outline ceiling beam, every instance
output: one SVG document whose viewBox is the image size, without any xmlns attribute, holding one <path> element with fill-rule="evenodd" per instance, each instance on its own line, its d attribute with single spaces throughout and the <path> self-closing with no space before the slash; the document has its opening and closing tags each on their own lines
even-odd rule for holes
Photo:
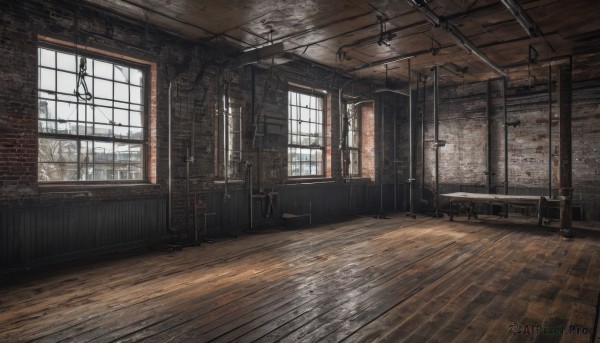
<svg viewBox="0 0 600 343">
<path fill-rule="evenodd" d="M 231 68 L 236 68 L 244 66 L 250 64 L 256 63 L 269 58 L 273 58 L 284 53 L 284 46 L 282 42 L 252 50 L 244 52 L 235 58 L 231 63 Z"/>
<path fill-rule="evenodd" d="M 416 57 L 416 56 L 430 53 L 430 50 L 422 50 L 408 54 L 393 57 L 373 62 L 363 64 L 353 68 L 347 70 L 345 71 L 350 73 L 359 71 L 367 69 L 374 67 L 388 64 Z"/>
</svg>

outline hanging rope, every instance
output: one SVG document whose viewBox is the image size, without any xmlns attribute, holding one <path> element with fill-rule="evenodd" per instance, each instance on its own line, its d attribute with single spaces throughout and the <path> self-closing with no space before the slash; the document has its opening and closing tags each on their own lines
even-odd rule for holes
<svg viewBox="0 0 600 343">
<path fill-rule="evenodd" d="M 90 93 L 85 80 L 85 76 L 87 76 L 87 62 L 86 58 L 82 56 L 79 63 L 79 70 L 76 76 L 76 86 L 74 90 L 74 93 L 78 99 L 85 101 L 90 101 L 94 96 Z M 74 38 L 76 58 L 79 54 L 79 27 L 78 23 L 79 19 L 79 1 L 75 0 L 74 3 L 75 7 L 74 22 Z M 80 88 L 83 88 L 83 93 L 79 92 Z"/>
<path fill-rule="evenodd" d="M 75 95 L 81 100 L 88 101 L 92 99 L 93 95 L 89 92 L 87 84 L 85 78 L 88 74 L 87 73 L 87 61 L 85 57 L 80 57 L 79 71 L 76 78 L 76 87 L 74 91 Z M 83 93 L 79 92 L 80 88 L 83 88 Z"/>
</svg>

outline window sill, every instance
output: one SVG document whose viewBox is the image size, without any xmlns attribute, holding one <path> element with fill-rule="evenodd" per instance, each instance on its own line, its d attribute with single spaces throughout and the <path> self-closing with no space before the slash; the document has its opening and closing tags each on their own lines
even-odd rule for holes
<svg viewBox="0 0 600 343">
<path fill-rule="evenodd" d="M 244 182 L 244 180 L 229 180 L 228 179 L 227 184 L 243 184 Z M 216 180 L 215 179 L 214 184 L 219 185 L 224 185 L 225 183 L 225 181 L 223 180 Z"/>
<path fill-rule="evenodd" d="M 306 184 L 325 183 L 331 183 L 335 181 L 333 178 L 329 177 L 313 177 L 309 178 L 288 178 L 286 182 L 286 184 Z"/>
<path fill-rule="evenodd" d="M 98 189 L 115 189 L 119 188 L 123 189 L 144 188 L 153 188 L 160 189 L 160 184 L 142 183 L 95 183 L 85 184 L 79 183 L 75 184 L 65 183 L 38 183 L 38 188 L 41 193 L 48 192 L 46 193 L 59 192 L 67 192 L 71 191 L 75 192 L 80 191 L 86 191 Z"/>
</svg>

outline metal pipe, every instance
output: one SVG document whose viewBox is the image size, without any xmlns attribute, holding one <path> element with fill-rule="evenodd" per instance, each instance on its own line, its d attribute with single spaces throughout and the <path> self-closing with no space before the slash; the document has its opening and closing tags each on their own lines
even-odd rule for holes
<svg viewBox="0 0 600 343">
<path fill-rule="evenodd" d="M 168 229 L 172 231 L 172 84 L 173 83 L 169 82 L 168 91 L 168 207 Z"/>
<path fill-rule="evenodd" d="M 411 61 L 410 59 L 407 60 L 408 78 L 408 90 L 409 98 L 408 96 L 409 106 L 409 166 L 409 216 L 414 217 L 414 177 L 413 173 L 414 165 L 414 150 L 413 139 L 414 141 L 413 132 L 413 117 L 412 98 L 412 94 Z"/>
<path fill-rule="evenodd" d="M 507 97 L 507 77 L 502 77 L 503 85 L 503 101 L 504 123 L 504 194 L 507 195 L 508 193 L 508 126 Z M 507 213 L 504 214 L 507 215 Z"/>
<path fill-rule="evenodd" d="M 415 102 L 415 106 L 414 111 L 418 111 L 419 91 L 419 85 L 420 75 L 421 74 L 417 73 L 416 87 L 415 91 L 415 95 L 414 99 L 416 99 Z M 414 134 L 413 141 L 415 153 L 414 160 L 415 167 L 414 174 L 415 178 L 418 177 L 418 173 L 416 171 L 416 152 L 417 146 L 415 141 L 416 139 L 416 135 L 414 132 L 414 128 L 413 131 L 413 136 Z M 421 192 L 420 199 L 422 199 L 422 194 Z M 416 179 L 414 181 L 416 184 Z"/>
<path fill-rule="evenodd" d="M 436 27 L 441 27 L 449 33 L 464 49 L 480 58 L 485 63 L 502 76 L 506 76 L 506 73 L 494 62 L 488 57 L 451 23 L 449 22 L 447 18 L 439 17 L 432 11 L 424 0 L 407 0 L 410 5 L 422 12 L 431 24 Z"/>
<path fill-rule="evenodd" d="M 397 62 L 415 57 L 417 55 L 421 55 L 430 53 L 430 50 L 422 50 L 420 51 L 404 55 L 397 56 L 385 59 L 363 64 L 344 71 L 350 73 L 367 69 L 378 66 L 385 65 L 392 63 Z"/>
<path fill-rule="evenodd" d="M 433 110 L 434 128 L 435 159 L 435 195 L 434 199 L 435 207 L 435 212 L 436 218 L 439 214 L 439 136 L 438 138 L 439 132 L 439 71 L 439 67 L 437 64 L 434 69 L 434 86 L 433 84 L 434 92 L 434 106 Z"/>
<path fill-rule="evenodd" d="M 253 197 L 252 176 L 252 171 L 251 173 L 252 164 L 247 162 L 246 167 L 247 165 L 247 170 L 249 183 L 248 188 L 249 186 L 249 229 L 252 230 L 253 228 Z"/>
<path fill-rule="evenodd" d="M 340 148 L 342 167 L 341 171 L 342 175 L 342 178 L 347 177 L 350 173 L 348 164 L 346 159 L 348 158 L 347 153 L 348 149 L 347 136 L 348 131 L 347 112 L 345 116 L 342 112 L 343 111 L 342 106 L 342 88 L 338 88 L 338 110 L 340 121 L 340 136 L 341 134 L 340 143 Z"/>
<path fill-rule="evenodd" d="M 500 0 L 513 15 L 519 24 L 524 28 L 528 35 L 532 38 L 539 37 L 541 34 L 537 26 L 533 20 L 515 0 Z"/>
<path fill-rule="evenodd" d="M 573 188 L 572 187 L 572 134 L 571 130 L 572 112 L 571 105 L 572 105 L 571 64 L 559 66 L 559 121 L 560 135 L 559 142 L 560 144 L 559 155 L 560 206 L 560 225 L 563 236 L 569 238 L 573 237 L 572 220 L 572 210 L 571 205 Z"/>
<path fill-rule="evenodd" d="M 242 150 L 243 144 L 243 133 L 242 135 L 243 128 L 242 123 L 243 125 L 242 118 L 242 107 L 241 102 L 238 111 L 238 130 L 237 128 L 238 135 L 238 141 L 239 155 L 238 162 L 242 164 L 243 158 L 243 148 Z"/>
<path fill-rule="evenodd" d="M 552 198 L 552 72 L 551 61 L 548 65 L 548 196 Z"/>
<path fill-rule="evenodd" d="M 185 204 L 186 231 L 189 230 L 189 207 L 190 193 L 189 189 L 190 171 L 190 146 L 186 147 L 186 171 L 185 188 L 186 206 Z"/>
<path fill-rule="evenodd" d="M 422 169 L 421 178 L 422 176 L 421 185 L 421 198 L 422 200 L 425 189 L 425 134 L 424 136 L 425 130 L 425 126 L 424 121 L 426 106 L 426 82 L 427 78 L 425 77 L 423 80 L 423 103 L 421 123 L 421 137 L 422 143 L 421 148 L 422 157 L 421 155 L 422 161 Z"/>
<path fill-rule="evenodd" d="M 490 194 L 492 193 L 491 187 L 492 183 L 492 177 L 491 144 L 492 139 L 491 130 L 491 111 L 490 109 L 491 105 L 490 101 L 491 95 L 490 89 L 491 83 L 489 79 L 486 82 L 486 116 L 487 138 L 487 161 L 486 172 L 487 176 L 486 179 L 486 183 L 487 193 Z"/>
<path fill-rule="evenodd" d="M 385 125 L 383 103 L 384 99 L 384 95 L 382 93 L 380 96 L 380 108 L 381 118 L 380 149 L 381 147 L 379 168 L 380 170 L 379 174 L 380 174 L 379 180 L 380 186 L 380 211 L 379 218 L 381 219 L 385 218 L 383 203 L 383 184 L 384 168 L 385 150 L 384 131 Z"/>
<path fill-rule="evenodd" d="M 226 201 L 229 196 L 228 192 L 229 164 L 229 132 L 228 128 L 229 124 L 229 83 L 226 81 L 224 81 L 223 106 L 223 140 L 224 138 L 223 147 L 223 152 L 224 174 L 224 200 Z"/>
<path fill-rule="evenodd" d="M 398 211 L 397 200 L 397 176 L 398 172 L 397 161 L 398 161 L 397 154 L 397 100 L 394 95 L 394 107 L 393 114 L 394 112 L 393 123 L 393 160 L 394 182 L 394 211 L 396 212 Z"/>
</svg>

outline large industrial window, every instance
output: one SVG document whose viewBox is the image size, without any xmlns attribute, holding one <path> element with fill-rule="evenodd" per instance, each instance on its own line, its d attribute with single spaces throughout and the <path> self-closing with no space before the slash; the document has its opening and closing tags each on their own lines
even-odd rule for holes
<svg viewBox="0 0 600 343">
<path fill-rule="evenodd" d="M 228 180 L 243 180 L 245 170 L 242 160 L 242 96 L 238 85 L 227 82 L 223 87 L 222 103 L 218 110 L 222 112 L 217 116 L 218 120 L 218 132 L 216 145 L 218 148 L 218 155 L 216 159 L 218 162 L 218 167 L 217 174 L 220 180 L 224 180 L 226 175 Z"/>
<path fill-rule="evenodd" d="M 324 175 L 324 151 L 323 126 L 323 117 L 324 96 L 301 91 L 291 90 L 288 94 L 288 176 L 296 177 L 313 176 L 320 176 Z"/>
<path fill-rule="evenodd" d="M 43 182 L 145 180 L 144 165 L 144 146 L 147 141 L 145 131 L 146 116 L 145 91 L 145 73 L 141 66 L 132 65 L 123 61 L 115 61 L 97 56 L 79 54 L 75 51 L 49 46 L 40 46 L 38 52 L 38 180 Z"/>
<path fill-rule="evenodd" d="M 343 114 L 341 119 L 342 125 L 347 125 L 346 151 L 344 151 L 342 155 L 343 163 L 348 170 L 344 170 L 344 176 L 360 176 L 360 138 L 361 134 L 360 130 L 361 114 L 360 107 L 352 104 L 348 103 L 346 107 L 345 119 Z M 342 130 L 342 134 L 344 134 L 344 130 Z"/>
</svg>

